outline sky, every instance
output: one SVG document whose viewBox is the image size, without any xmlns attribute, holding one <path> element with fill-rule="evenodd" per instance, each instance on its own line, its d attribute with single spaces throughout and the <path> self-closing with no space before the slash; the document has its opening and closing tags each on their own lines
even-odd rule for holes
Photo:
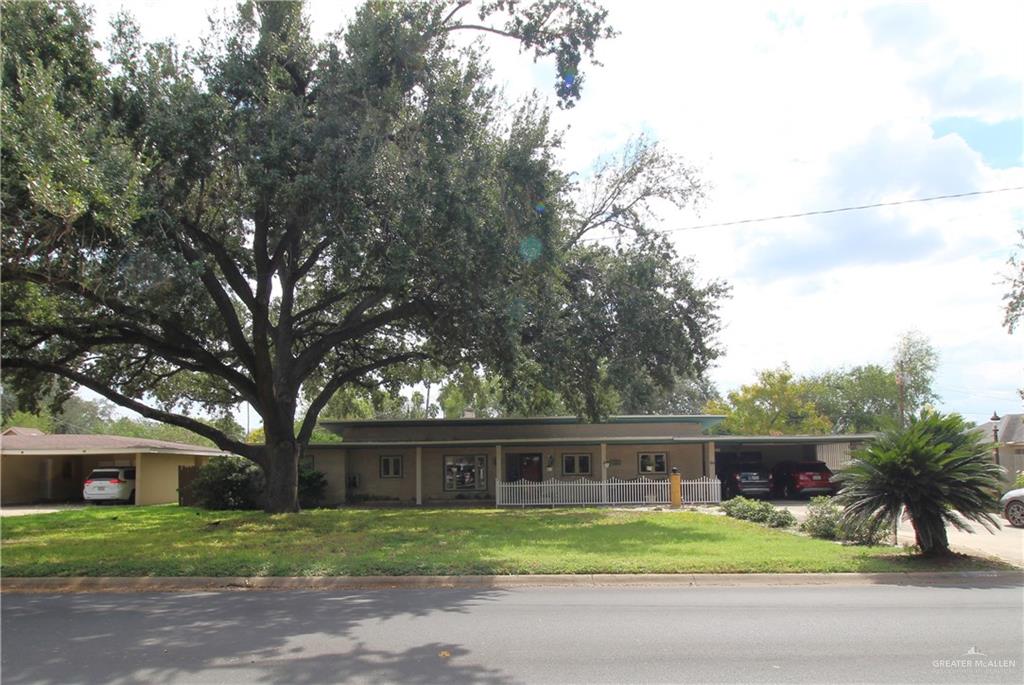
<svg viewBox="0 0 1024 685">
<path fill-rule="evenodd" d="M 1024 331 L 1012 336 L 1001 326 L 1009 260 L 1024 224 L 1024 191 L 1014 191 L 820 216 L 690 230 L 692 226 L 850 206 L 1024 186 L 1024 47 L 1019 30 L 1024 24 L 1024 2 L 810 3 L 608 0 L 609 20 L 621 35 L 597 47 L 601 67 L 586 66 L 582 101 L 568 112 L 554 108 L 554 62 L 534 61 L 498 37 L 485 39 L 498 83 L 512 100 L 536 91 L 551 102 L 554 126 L 564 132 L 563 168 L 585 175 L 598 157 L 618 152 L 629 139 L 643 132 L 700 169 L 709 191 L 702 206 L 664 212 L 655 228 L 669 231 L 680 254 L 694 258 L 701 279 L 723 279 L 732 285 L 732 297 L 723 303 L 721 342 L 725 352 L 710 375 L 723 393 L 754 380 L 757 371 L 786 364 L 799 375 L 870 363 L 888 364 L 900 333 L 915 330 L 928 338 L 940 356 L 934 385 L 942 408 L 980 423 L 993 413 L 1024 412 L 1016 389 L 1024 386 Z M 135 16 L 146 39 L 194 43 L 206 27 L 205 16 L 231 8 L 232 3 L 96 0 L 97 36 L 106 35 L 106 23 L 122 6 Z M 342 28 L 355 3 L 308 2 L 314 35 L 323 39 Z"/>
</svg>

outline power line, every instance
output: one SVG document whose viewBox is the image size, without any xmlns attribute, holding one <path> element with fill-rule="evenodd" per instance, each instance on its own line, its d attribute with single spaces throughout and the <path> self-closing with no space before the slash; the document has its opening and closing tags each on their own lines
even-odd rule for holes
<svg viewBox="0 0 1024 685">
<path fill-rule="evenodd" d="M 967 192 L 868 204 L 802 212 L 796 213 L 743 219 L 723 222 L 704 224 L 653 231 L 657 233 L 669 233 L 771 221 L 862 210 L 915 203 L 919 203 L 1015 191 L 1024 190 L 1024 186 L 1015 186 L 996 189 Z M 591 240 L 601 240 L 611 238 L 615 236 L 606 236 L 599 238 L 594 238 Z"/>
</svg>

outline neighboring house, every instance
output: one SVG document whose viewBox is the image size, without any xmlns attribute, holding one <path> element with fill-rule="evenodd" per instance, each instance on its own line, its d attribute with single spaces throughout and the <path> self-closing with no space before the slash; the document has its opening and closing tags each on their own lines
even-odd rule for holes
<svg viewBox="0 0 1024 685">
<path fill-rule="evenodd" d="M 602 422 L 588 423 L 572 417 L 322 421 L 320 425 L 344 438 L 340 443 L 310 444 L 307 460 L 327 477 L 326 503 L 361 502 L 385 502 L 413 504 L 495 500 L 496 481 L 544 480 L 667 478 L 675 467 L 685 480 L 716 475 L 722 467 L 738 459 L 756 459 L 768 466 L 783 460 L 818 459 L 837 469 L 848 460 L 851 446 L 872 438 L 868 435 L 802 436 L 706 436 L 705 431 L 725 417 L 708 415 L 677 416 L 613 416 Z"/>
<path fill-rule="evenodd" d="M 1024 414 L 1005 414 L 998 422 L 989 421 L 978 425 L 976 429 L 981 435 L 982 441 L 991 445 L 995 440 L 998 433 L 998 451 L 993 450 L 993 456 L 996 462 L 1007 470 L 1008 475 L 1011 479 L 1024 470 Z"/>
<path fill-rule="evenodd" d="M 209 457 L 223 453 L 216 449 L 158 440 L 107 435 L 47 434 L 35 429 L 12 427 L 0 434 L 0 504 L 5 505 L 51 502 L 81 501 L 83 481 L 94 468 L 109 466 L 134 466 L 136 470 L 136 505 L 178 502 L 178 466 L 196 466 Z"/>
</svg>

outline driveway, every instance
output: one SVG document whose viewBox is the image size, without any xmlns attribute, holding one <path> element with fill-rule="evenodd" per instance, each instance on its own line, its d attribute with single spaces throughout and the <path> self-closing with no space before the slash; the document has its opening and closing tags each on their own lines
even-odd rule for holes
<svg viewBox="0 0 1024 685">
<path fill-rule="evenodd" d="M 1024 529 L 1011 527 L 1000 515 L 998 519 L 1003 528 L 990 533 L 978 524 L 972 524 L 975 533 L 962 532 L 952 527 L 947 527 L 947 535 L 952 549 L 964 553 L 993 557 L 1024 568 Z M 806 519 L 808 502 L 804 500 L 782 500 L 771 502 L 776 506 L 787 509 L 801 522 Z M 902 520 L 897 532 L 897 542 L 903 545 L 913 545 L 915 539 L 913 527 L 909 521 Z"/>
<path fill-rule="evenodd" d="M 38 514 L 52 513 L 69 510 L 80 509 L 86 506 L 84 503 L 67 503 L 63 504 L 49 504 L 4 506 L 0 510 L 0 517 L 18 516 Z"/>
</svg>

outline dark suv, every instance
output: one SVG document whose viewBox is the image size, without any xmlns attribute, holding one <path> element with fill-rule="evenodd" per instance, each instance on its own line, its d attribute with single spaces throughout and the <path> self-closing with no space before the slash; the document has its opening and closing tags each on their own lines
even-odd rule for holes
<svg viewBox="0 0 1024 685">
<path fill-rule="evenodd" d="M 767 469 L 759 464 L 737 464 L 728 468 L 723 475 L 722 484 L 724 497 L 728 499 L 740 495 L 747 497 L 766 497 L 770 495 L 772 490 L 770 475 Z"/>
<path fill-rule="evenodd" d="M 772 480 L 775 494 L 788 498 L 810 495 L 834 494 L 837 486 L 830 480 L 833 474 L 825 463 L 816 461 L 804 462 L 781 462 L 772 469 Z"/>
</svg>

